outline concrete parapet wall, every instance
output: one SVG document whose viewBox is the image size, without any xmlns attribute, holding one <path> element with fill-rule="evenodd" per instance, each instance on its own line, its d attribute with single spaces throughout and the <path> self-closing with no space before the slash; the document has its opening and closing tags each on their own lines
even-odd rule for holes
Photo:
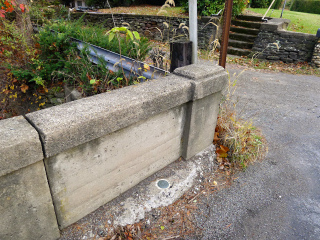
<svg viewBox="0 0 320 240">
<path fill-rule="evenodd" d="M 257 54 L 258 58 L 263 59 L 274 61 L 282 61 L 287 63 L 298 62 L 311 62 L 316 43 L 318 39 L 314 34 L 310 34 L 294 32 L 285 30 L 290 20 L 282 19 L 272 19 L 267 22 L 261 25 L 260 31 L 254 43 L 252 50 Z"/>
<path fill-rule="evenodd" d="M 26 120 L 22 117 L 1 121 L 4 131 L 0 131 L 6 138 L 0 150 L 0 163 L 4 163 L 4 167 L 0 169 L 1 201 L 8 201 L 4 208 L 0 208 L 1 215 L 6 217 L 0 221 L 3 232 L 16 222 L 26 229 L 23 239 L 54 239 L 59 236 L 58 227 L 61 229 L 73 223 L 177 159 L 181 156 L 188 159 L 212 144 L 221 94 L 227 83 L 227 74 L 222 68 L 212 64 L 197 64 L 176 69 L 175 73 L 164 78 L 94 96 L 35 112 L 26 115 Z M 33 226 L 38 227 L 34 231 L 24 215 L 17 219 L 19 211 L 27 212 Z M 11 235 L 0 235 L 0 239 L 13 239 L 21 236 L 12 231 Z M 9 196 L 10 188 L 19 191 Z M 14 147 L 22 152 L 10 153 Z M 35 237 L 31 234 L 37 234 L 42 237 Z M 13 127 L 17 133 L 10 132 Z M 23 201 L 19 196 L 24 196 Z"/>
<path fill-rule="evenodd" d="M 46 174 L 43 161 L 43 155 L 40 140 L 37 132 L 22 116 L 0 121 L 0 204 L 0 240 L 33 239 L 55 239 L 59 237 L 59 231 L 54 210 Z"/>
</svg>

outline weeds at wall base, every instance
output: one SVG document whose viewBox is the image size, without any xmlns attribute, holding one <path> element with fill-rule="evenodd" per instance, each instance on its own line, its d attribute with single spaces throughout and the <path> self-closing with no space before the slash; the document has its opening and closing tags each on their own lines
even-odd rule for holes
<svg viewBox="0 0 320 240">
<path fill-rule="evenodd" d="M 237 111 L 237 102 L 235 102 L 233 95 L 236 90 L 236 86 L 239 76 L 243 73 L 241 72 L 233 81 L 229 74 L 229 83 L 224 98 L 220 104 L 220 111 L 218 116 L 214 139 L 213 142 L 216 146 L 217 161 L 219 165 L 219 170 L 230 170 L 235 171 L 238 169 L 246 170 L 247 166 L 256 161 L 264 158 L 268 150 L 267 143 L 260 129 L 256 128 L 253 124 L 252 119 L 246 120 L 239 115 Z"/>
</svg>

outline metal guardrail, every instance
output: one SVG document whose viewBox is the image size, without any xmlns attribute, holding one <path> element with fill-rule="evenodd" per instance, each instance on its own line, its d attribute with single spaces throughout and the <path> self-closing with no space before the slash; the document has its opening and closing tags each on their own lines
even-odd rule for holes
<svg viewBox="0 0 320 240">
<path fill-rule="evenodd" d="M 85 48 L 87 48 L 89 54 L 89 58 L 93 63 L 97 64 L 101 61 L 98 59 L 102 59 L 105 61 L 107 69 L 116 72 L 122 68 L 124 73 L 128 77 L 138 77 L 142 76 L 147 79 L 156 79 L 160 77 L 163 77 L 169 74 L 169 72 L 151 65 L 144 63 L 119 54 L 80 40 L 75 38 L 70 37 L 70 40 L 76 43 L 77 47 L 80 51 Z M 38 32 L 39 30 L 39 26 L 33 26 L 34 30 Z M 140 81 L 142 82 L 145 80 L 140 78 Z M 53 32 L 58 33 L 57 31 L 51 30 Z"/>
<path fill-rule="evenodd" d="M 80 50 L 87 48 L 89 55 L 90 60 L 94 63 L 98 64 L 101 57 L 104 60 L 108 69 L 115 72 L 122 68 L 124 72 L 127 77 L 136 76 L 138 77 L 141 76 L 145 77 L 147 79 L 154 79 L 165 76 L 170 73 L 164 70 L 130 58 L 110 51 L 105 49 L 83 41 L 74 38 L 70 38 L 73 42 L 77 43 L 77 48 Z"/>
</svg>

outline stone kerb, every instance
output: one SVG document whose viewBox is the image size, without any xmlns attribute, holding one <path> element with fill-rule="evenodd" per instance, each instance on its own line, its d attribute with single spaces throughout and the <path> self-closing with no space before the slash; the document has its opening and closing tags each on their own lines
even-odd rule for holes
<svg viewBox="0 0 320 240">
<path fill-rule="evenodd" d="M 45 164 L 54 204 L 59 225 L 61 229 L 73 223 L 138 183 L 144 179 L 182 156 L 187 159 L 201 151 L 212 143 L 221 95 L 221 91 L 227 83 L 227 74 L 222 68 L 212 64 L 196 64 L 177 69 L 175 73 L 160 79 L 79 100 L 29 114 L 26 116 L 39 132 L 45 153 Z"/>
<path fill-rule="evenodd" d="M 47 239 L 55 239 L 59 237 L 59 230 L 58 228 L 44 166 L 42 149 L 38 134 L 34 128 L 21 116 L 0 121 L 0 203 L 0 239 L 6 240 L 11 239 L 43 239 L 43 235 Z"/>
</svg>

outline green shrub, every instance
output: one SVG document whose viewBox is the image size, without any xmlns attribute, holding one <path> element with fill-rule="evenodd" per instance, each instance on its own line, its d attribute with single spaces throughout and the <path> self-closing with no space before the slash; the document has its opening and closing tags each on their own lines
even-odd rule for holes
<svg viewBox="0 0 320 240">
<path fill-rule="evenodd" d="M 220 10 L 224 8 L 225 0 L 203 0 L 201 1 L 197 1 L 198 7 L 198 14 L 202 16 L 209 16 L 213 14 L 217 14 Z M 235 16 L 239 15 L 246 8 L 248 1 L 246 0 L 234 0 L 233 2 L 233 6 L 232 15 Z M 188 0 L 182 0 L 181 3 L 185 11 L 188 11 Z"/>
<path fill-rule="evenodd" d="M 298 0 L 293 0 L 290 9 L 291 11 L 295 11 L 302 12 L 311 13 L 320 14 L 320 1 L 318 0 L 302 0 L 296 1 Z"/>
<path fill-rule="evenodd" d="M 50 28 L 61 33 L 65 33 L 69 36 L 98 46 L 117 53 L 120 53 L 118 39 L 114 39 L 109 43 L 109 37 L 105 35 L 106 29 L 100 27 L 95 25 L 86 25 L 85 27 L 81 19 L 75 22 L 61 22 L 55 23 L 50 26 Z M 149 50 L 151 50 L 150 43 L 148 39 L 144 37 L 141 37 L 138 47 L 131 39 L 127 40 L 124 38 L 120 38 L 121 46 L 121 53 L 126 56 L 139 60 L 144 60 Z"/>
<path fill-rule="evenodd" d="M 250 6 L 253 8 L 268 8 L 272 2 L 272 0 L 251 0 L 250 2 Z M 274 9 L 279 9 L 282 3 L 282 0 L 276 0 L 272 6 L 271 8 Z"/>
<path fill-rule="evenodd" d="M 13 75 L 20 81 L 27 81 L 29 86 L 42 87 L 45 89 L 55 83 L 62 81 L 68 85 L 72 85 L 82 92 L 83 95 L 88 96 L 129 85 L 134 83 L 134 79 L 125 77 L 120 68 L 119 72 L 112 72 L 107 69 L 105 60 L 99 59 L 100 60 L 99 64 L 92 64 L 89 58 L 88 50 L 85 48 L 80 51 L 76 48 L 76 44 L 70 41 L 69 35 L 73 29 L 63 25 L 64 28 L 58 30 L 64 30 L 64 32 L 59 33 L 51 31 L 52 24 L 44 27 L 36 36 L 36 38 L 38 49 L 38 55 L 32 59 L 29 64 L 23 68 L 12 68 Z M 130 48 L 126 45 L 126 51 Z M 121 42 L 126 41 L 121 38 Z M 130 52 L 134 52 L 132 48 Z"/>
</svg>

